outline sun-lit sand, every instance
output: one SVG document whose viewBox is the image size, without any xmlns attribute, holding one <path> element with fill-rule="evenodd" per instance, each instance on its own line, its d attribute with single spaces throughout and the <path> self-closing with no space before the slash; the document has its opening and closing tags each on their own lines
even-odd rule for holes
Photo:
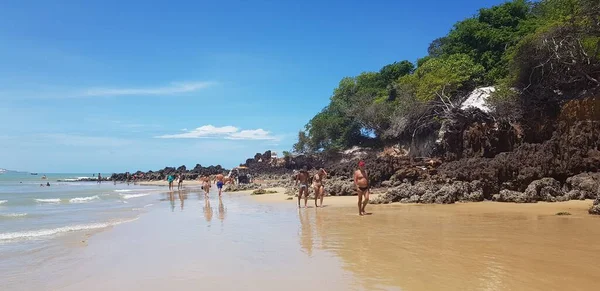
<svg viewBox="0 0 600 291">
<path fill-rule="evenodd" d="M 251 195 L 257 202 L 264 203 L 291 203 L 297 205 L 297 197 L 291 196 L 284 194 L 286 189 L 284 188 L 264 188 L 267 190 L 277 191 L 277 193 L 269 194 Z M 357 196 L 327 196 L 324 198 L 323 205 L 326 207 L 336 207 L 357 206 Z M 309 198 L 308 203 L 309 206 L 314 206 L 314 198 Z M 254 191 L 241 191 L 233 193 L 250 194 Z M 371 194 L 369 199 L 376 199 L 380 194 Z M 302 205 L 304 203 L 302 198 Z"/>
<path fill-rule="evenodd" d="M 71 241 L 63 245 L 65 249 L 55 260 L 41 263 L 21 279 L 11 278 L 12 282 L 25 289 L 76 290 L 139 290 L 190 289 L 240 290 L 467 290 L 593 290 L 600 279 L 600 244 L 600 218 L 588 215 L 587 208 L 592 204 L 591 200 L 554 203 L 518 204 L 488 202 L 445 205 L 418 205 L 410 204 L 368 205 L 367 210 L 373 214 L 360 218 L 355 212 L 357 197 L 325 197 L 324 208 L 315 208 L 313 199 L 308 201 L 309 209 L 297 209 L 297 198 L 288 201 L 283 188 L 271 188 L 279 192 L 275 194 L 249 195 L 251 191 L 226 192 L 219 198 L 214 187 L 208 200 L 200 191 L 191 189 L 155 194 L 156 201 L 136 220 L 93 235 L 83 233 L 67 237 Z M 556 212 L 570 212 L 570 216 L 556 216 Z"/>
</svg>

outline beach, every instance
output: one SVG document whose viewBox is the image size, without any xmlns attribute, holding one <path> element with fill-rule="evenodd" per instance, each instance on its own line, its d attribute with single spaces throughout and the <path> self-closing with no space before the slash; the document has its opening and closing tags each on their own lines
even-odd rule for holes
<svg viewBox="0 0 600 291">
<path fill-rule="evenodd" d="M 188 290 L 211 288 L 222 290 L 303 290 L 307 288 L 333 290 L 592 290 L 600 277 L 600 267 L 596 263 L 600 258 L 598 218 L 586 214 L 591 200 L 554 203 L 514 204 L 490 202 L 443 205 L 413 205 L 409 204 L 369 205 L 366 210 L 374 214 L 362 217 L 356 214 L 356 197 L 325 197 L 324 208 L 315 208 L 313 200 L 309 200 L 309 209 L 297 209 L 297 199 L 289 200 L 283 193 L 252 195 L 247 191 L 224 193 L 220 200 L 214 187 L 208 200 L 197 188 L 189 187 L 182 191 L 159 192 L 146 196 L 152 205 L 143 209 L 135 220 L 98 231 L 81 231 L 62 236 L 54 242 L 55 256 L 32 262 L 18 261 L 28 272 L 1 272 L 0 284 L 1 290 L 163 290 L 169 288 Z M 569 216 L 556 216 L 556 212 L 570 212 Z"/>
</svg>

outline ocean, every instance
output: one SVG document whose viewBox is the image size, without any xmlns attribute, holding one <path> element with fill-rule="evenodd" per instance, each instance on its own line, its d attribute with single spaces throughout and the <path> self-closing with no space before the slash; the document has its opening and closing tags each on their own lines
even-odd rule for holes
<svg viewBox="0 0 600 291">
<path fill-rule="evenodd" d="M 43 174 L 33 175 L 26 173 L 5 173 L 0 175 L 0 261 L 5 262 L 11 258 L 20 258 L 32 252 L 44 253 L 54 246 L 63 242 L 60 238 L 73 234 L 85 232 L 97 231 L 134 220 L 147 208 L 152 206 L 159 198 L 159 193 L 164 192 L 164 188 L 121 183 L 115 185 L 111 182 L 59 182 L 59 180 L 74 180 L 84 177 L 91 177 L 91 174 L 70 173 L 64 174 L 46 174 L 47 179 L 42 179 Z M 44 186 L 49 182 L 51 186 Z"/>
</svg>

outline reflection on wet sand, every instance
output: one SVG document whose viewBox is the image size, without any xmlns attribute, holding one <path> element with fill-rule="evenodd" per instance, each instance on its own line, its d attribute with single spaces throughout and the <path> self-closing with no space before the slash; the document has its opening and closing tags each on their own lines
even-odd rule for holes
<svg viewBox="0 0 600 291">
<path fill-rule="evenodd" d="M 204 202 L 205 202 L 203 209 L 204 215 L 207 222 L 209 222 L 212 220 L 213 212 L 212 208 L 210 204 L 210 199 L 208 198 L 204 198 Z"/>
<path fill-rule="evenodd" d="M 299 234 L 301 247 L 308 254 L 311 258 L 313 254 L 313 244 L 312 223 L 310 219 L 311 214 L 307 213 L 306 209 L 299 209 L 298 212 L 300 220 L 300 232 Z"/>
<path fill-rule="evenodd" d="M 406 290 L 593 290 L 600 279 L 600 266 L 597 262 L 600 245 L 592 242 L 600 241 L 599 220 L 586 216 L 575 216 L 568 218 L 551 215 L 527 214 L 527 212 L 502 212 L 492 209 L 477 210 L 477 205 L 464 212 L 464 206 L 404 206 L 377 208 L 377 213 L 368 217 L 357 217 L 351 209 L 319 209 L 300 212 L 300 245 L 311 257 L 314 239 L 311 228 L 316 225 L 316 234 L 321 243 L 315 245 L 318 249 L 333 253 L 342 259 L 344 269 L 353 272 L 357 284 L 368 290 L 391 286 L 396 286 Z"/>
<path fill-rule="evenodd" d="M 180 202 L 180 207 L 182 212 L 184 209 L 184 200 L 188 199 L 187 198 L 187 193 L 184 191 L 179 190 L 178 193 L 179 198 Z"/>
<path fill-rule="evenodd" d="M 222 223 L 224 221 L 226 214 L 226 210 L 222 200 L 222 197 L 219 197 L 219 203 L 218 212 L 218 216 Z"/>
<path fill-rule="evenodd" d="M 171 211 L 174 212 L 175 204 L 175 200 L 173 192 L 171 192 L 173 191 L 169 192 L 169 198 L 171 207 Z"/>
</svg>

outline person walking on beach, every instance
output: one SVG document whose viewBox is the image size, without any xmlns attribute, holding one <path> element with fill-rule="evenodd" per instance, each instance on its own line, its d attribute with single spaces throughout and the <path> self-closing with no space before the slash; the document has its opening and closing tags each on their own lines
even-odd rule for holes
<svg viewBox="0 0 600 291">
<path fill-rule="evenodd" d="M 168 184 L 169 186 L 169 190 L 172 191 L 173 189 L 173 182 L 175 178 L 174 177 L 172 174 L 169 174 L 167 177 Z"/>
<path fill-rule="evenodd" d="M 97 177 L 98 181 L 98 182 L 96 183 L 101 184 L 102 178 L 101 173 L 98 173 L 98 179 Z"/>
<path fill-rule="evenodd" d="M 178 189 L 179 191 L 182 187 L 182 183 L 183 185 L 184 178 L 183 174 L 179 174 L 178 177 Z"/>
<path fill-rule="evenodd" d="M 223 185 L 224 185 L 224 175 L 220 173 L 216 175 L 215 179 L 218 190 L 219 197 L 221 197 Z"/>
<path fill-rule="evenodd" d="M 365 168 L 365 162 L 360 160 L 358 169 L 354 173 L 354 183 L 357 188 L 358 196 L 358 205 L 359 215 L 362 216 L 367 214 L 365 208 L 368 203 L 369 199 L 369 193 L 370 191 L 368 174 Z"/>
<path fill-rule="evenodd" d="M 323 205 L 323 200 L 325 191 L 324 190 L 324 183 L 323 179 L 326 178 L 327 174 L 325 170 L 321 167 L 318 172 L 313 176 L 313 186 L 315 193 L 315 207 L 319 207 L 318 202 L 319 198 L 321 203 L 321 208 Z"/>
<path fill-rule="evenodd" d="M 300 204 L 303 194 L 305 199 L 304 208 L 307 208 L 308 192 L 308 182 L 309 174 L 305 165 L 296 176 L 295 181 L 295 186 L 297 186 L 299 182 L 300 184 L 299 188 L 298 201 L 298 207 L 301 208 Z"/>
<path fill-rule="evenodd" d="M 207 198 L 209 197 L 209 193 L 211 186 L 211 184 L 210 179 L 208 175 L 204 175 L 206 176 L 200 178 L 200 180 L 202 184 L 202 189 L 204 190 L 205 194 L 205 198 Z"/>
</svg>

